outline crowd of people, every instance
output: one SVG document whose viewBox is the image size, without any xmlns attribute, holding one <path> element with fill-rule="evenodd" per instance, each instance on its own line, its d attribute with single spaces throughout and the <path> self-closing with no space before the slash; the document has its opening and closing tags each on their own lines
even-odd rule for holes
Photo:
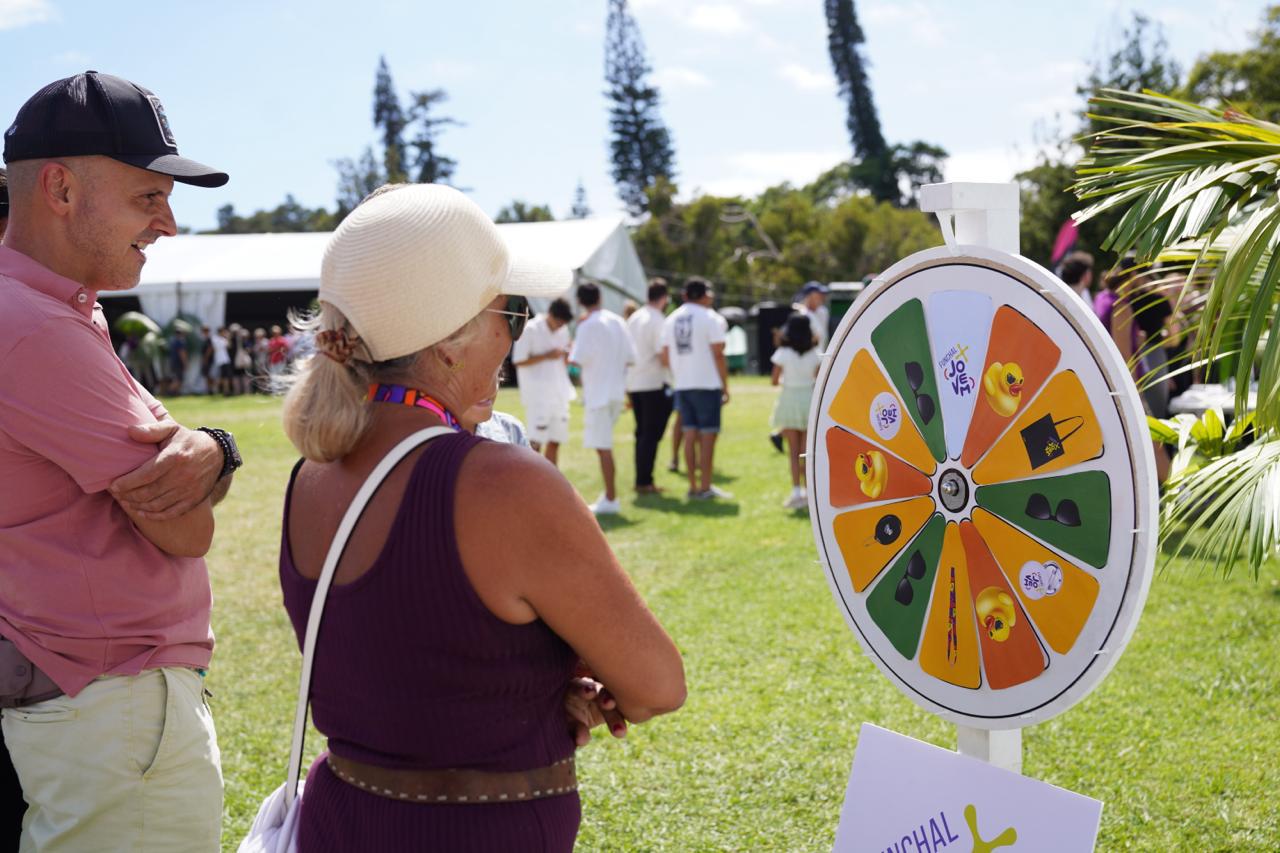
<svg viewBox="0 0 1280 853">
<path fill-rule="evenodd" d="M 1095 275 L 1094 260 L 1089 253 L 1078 251 L 1068 254 L 1059 266 L 1059 276 L 1092 309 L 1110 336 L 1122 358 L 1131 365 L 1134 379 L 1141 383 L 1143 407 L 1150 416 L 1163 419 L 1171 416 L 1170 402 L 1202 377 L 1201 371 L 1187 368 L 1188 355 L 1195 347 L 1193 336 L 1181 309 L 1199 298 L 1194 287 L 1184 296 L 1185 275 L 1180 268 L 1140 267 L 1132 255 L 1124 257 L 1101 277 Z M 1158 478 L 1162 483 L 1168 476 L 1171 460 L 1169 446 L 1157 443 L 1154 447 Z"/>
<path fill-rule="evenodd" d="M 175 330 L 152 346 L 137 335 L 126 335 L 117 350 L 118 355 L 136 381 L 150 392 L 168 396 L 193 395 L 236 396 L 249 393 L 270 393 L 274 380 L 284 375 L 294 361 L 308 354 L 308 339 L 278 325 L 249 329 L 236 322 L 214 330 L 202 325 L 196 334 Z"/>
</svg>

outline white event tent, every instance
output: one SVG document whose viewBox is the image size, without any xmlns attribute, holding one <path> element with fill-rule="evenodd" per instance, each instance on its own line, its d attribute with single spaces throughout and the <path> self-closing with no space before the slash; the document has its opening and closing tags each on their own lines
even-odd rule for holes
<svg viewBox="0 0 1280 853">
<path fill-rule="evenodd" d="M 226 324 L 226 296 L 231 293 L 318 291 L 322 259 L 330 233 L 283 233 L 235 235 L 184 235 L 161 239 L 149 249 L 138 289 L 100 294 L 100 298 L 137 296 L 143 312 L 163 326 L 178 313 L 193 314 L 213 329 Z M 573 274 L 575 284 L 590 280 L 601 285 L 605 306 L 619 312 L 626 298 L 644 303 L 647 289 L 646 275 L 622 218 L 595 218 L 549 222 L 503 224 L 496 226 L 513 253 L 539 262 L 559 266 Z M 543 310 L 547 300 L 534 300 L 534 309 Z M 573 303 L 572 287 L 565 293 Z"/>
</svg>

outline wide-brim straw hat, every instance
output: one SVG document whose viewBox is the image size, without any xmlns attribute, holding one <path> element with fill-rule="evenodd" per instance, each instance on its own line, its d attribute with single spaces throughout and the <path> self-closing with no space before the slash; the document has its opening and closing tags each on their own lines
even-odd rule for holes
<svg viewBox="0 0 1280 853">
<path fill-rule="evenodd" d="M 546 297 L 560 297 L 572 285 L 572 270 L 512 257 L 496 226 L 478 205 L 454 188 L 436 184 L 412 184 L 379 194 L 358 205 L 333 234 L 323 258 L 319 299 L 342 311 L 375 361 L 384 361 L 415 353 L 448 337 L 487 307 L 500 294 Z"/>
</svg>

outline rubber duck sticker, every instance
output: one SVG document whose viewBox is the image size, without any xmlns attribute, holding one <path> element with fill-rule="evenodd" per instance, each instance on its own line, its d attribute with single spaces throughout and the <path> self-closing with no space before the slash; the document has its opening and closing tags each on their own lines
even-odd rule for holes
<svg viewBox="0 0 1280 853">
<path fill-rule="evenodd" d="M 882 494 L 887 484 L 888 476 L 888 470 L 883 453 L 874 449 L 858 454 L 855 463 L 855 473 L 860 485 L 861 490 L 868 498 L 875 500 Z"/>
<path fill-rule="evenodd" d="M 1004 642 L 1008 639 L 1010 632 L 1016 621 L 1016 610 L 1012 597 L 1002 589 L 993 586 L 983 589 L 976 598 L 975 607 L 978 618 L 992 640 L 998 642 Z"/>
<path fill-rule="evenodd" d="M 1017 832 L 1015 827 L 1008 827 L 990 841 L 982 840 L 977 825 L 977 818 L 976 807 L 972 804 L 967 804 L 964 810 L 964 816 L 972 837 L 973 843 L 972 853 L 989 853 L 1000 847 L 1011 847 L 1017 842 Z"/>
<path fill-rule="evenodd" d="M 993 362 L 986 371 L 983 380 L 984 395 L 993 410 L 999 415 L 1009 418 L 1016 412 L 1020 404 L 1024 381 L 1022 369 L 1017 363 L 1011 362 L 1004 364 L 1000 362 Z"/>
</svg>

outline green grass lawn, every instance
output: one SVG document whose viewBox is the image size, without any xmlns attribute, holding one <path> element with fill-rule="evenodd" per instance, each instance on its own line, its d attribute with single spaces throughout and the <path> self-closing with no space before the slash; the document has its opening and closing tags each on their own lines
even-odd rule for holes
<svg viewBox="0 0 1280 853">
<path fill-rule="evenodd" d="M 723 503 L 686 504 L 684 479 L 664 470 L 670 448 L 663 442 L 659 479 L 670 497 L 631 499 L 631 415 L 618 424 L 619 485 L 625 512 L 605 525 L 618 557 L 684 654 L 690 697 L 681 711 L 634 729 L 623 742 L 600 736 L 578 755 L 584 814 L 580 850 L 830 850 L 860 724 L 866 721 L 952 749 L 955 731 L 899 694 L 862 655 L 830 595 L 805 515 L 780 508 L 789 488 L 786 460 L 765 441 L 774 392 L 763 379 L 737 380 L 718 453 L 719 483 L 737 496 Z M 1280 573 L 1273 561 L 1258 581 L 1240 571 L 1227 580 L 1178 568 L 1157 576 L 1133 641 L 1109 679 L 1072 711 L 1024 733 L 1024 773 L 1104 801 L 1098 850 L 1276 850 L 1280 842 Z M 235 849 L 262 797 L 282 781 L 299 658 L 280 600 L 277 569 L 282 493 L 296 455 L 279 428 L 279 402 L 259 397 L 228 400 L 172 400 L 171 409 L 184 424 L 222 426 L 235 432 L 247 463 L 218 512 L 218 532 L 210 558 L 218 644 L 210 680 L 226 778 L 225 849 Z M 579 448 L 576 435 L 562 452 L 562 469 L 589 501 L 601 491 L 594 456 Z M 521 415 L 516 393 L 504 390 L 498 408 Z"/>
</svg>

